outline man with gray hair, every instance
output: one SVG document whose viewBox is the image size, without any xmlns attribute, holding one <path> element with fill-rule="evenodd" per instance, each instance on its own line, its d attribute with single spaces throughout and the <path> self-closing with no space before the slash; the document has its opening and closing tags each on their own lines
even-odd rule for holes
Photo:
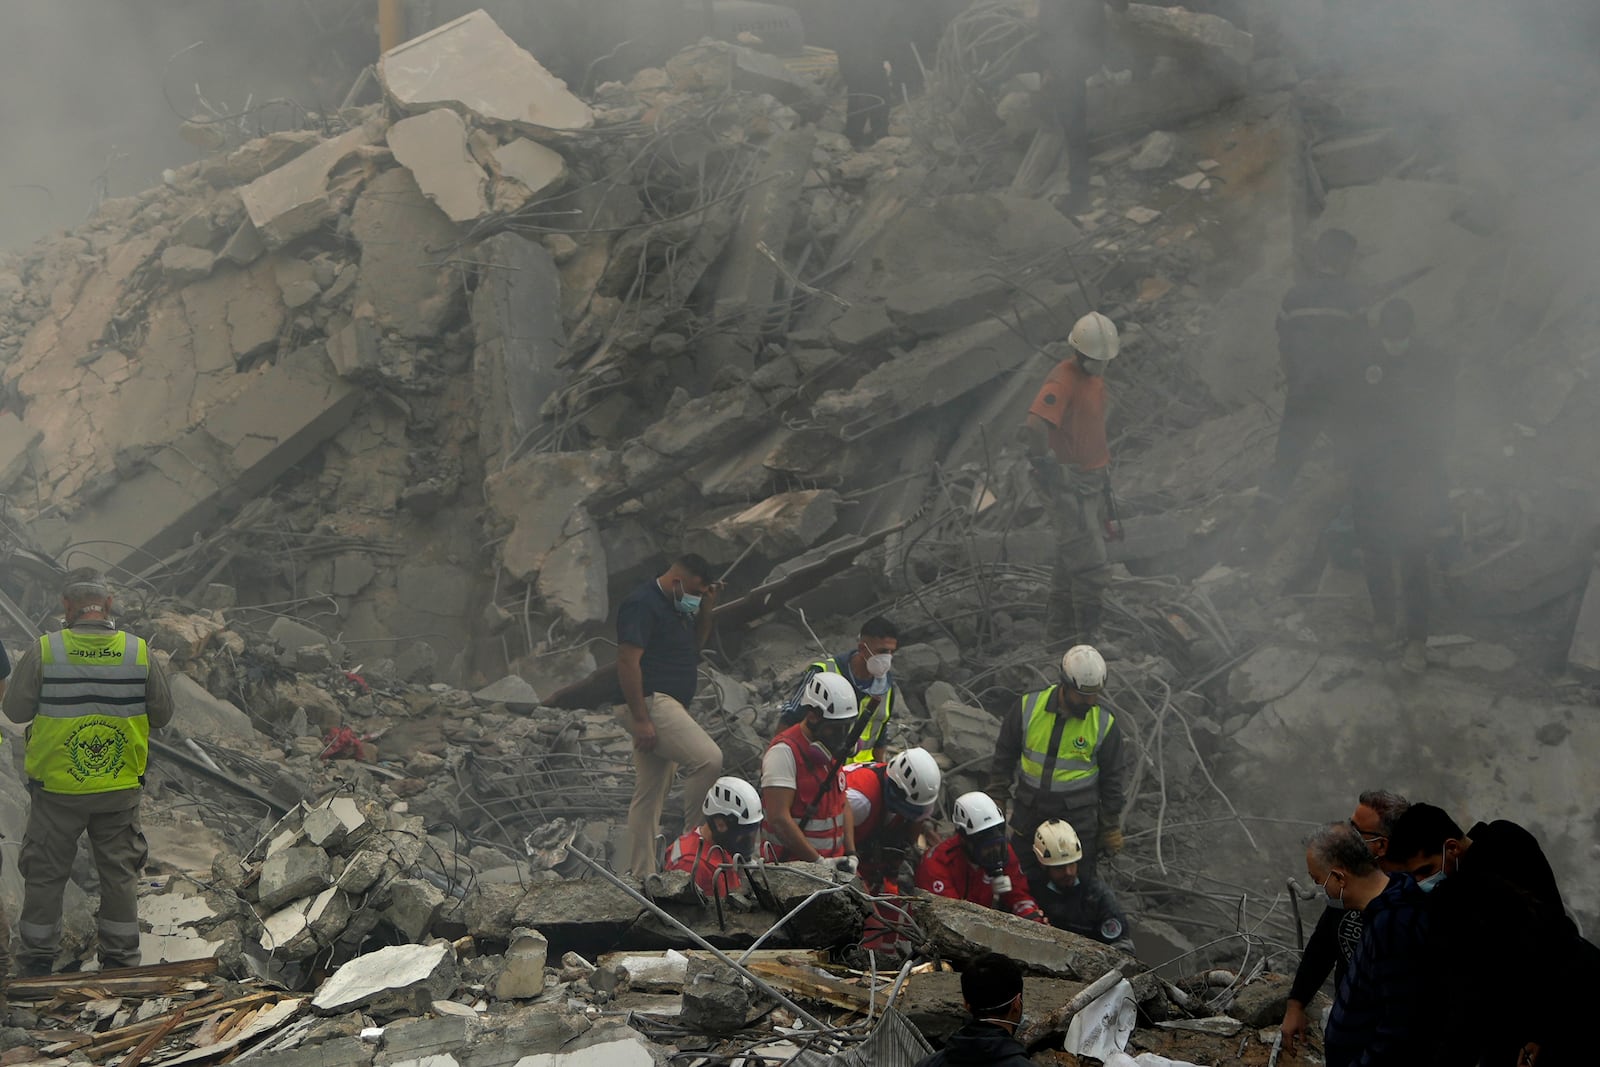
<svg viewBox="0 0 1600 1067">
<path fill-rule="evenodd" d="M 1292 1054 L 1308 1029 L 1307 1006 L 1332 972 L 1337 987 L 1359 946 L 1362 929 L 1362 911 L 1329 907 L 1324 909 L 1304 950 L 1291 988 L 1281 1028 L 1285 1051 Z M 1354 827 L 1374 857 L 1385 870 L 1396 869 L 1386 865 L 1387 846 L 1394 824 L 1409 806 L 1407 799 L 1388 790 L 1369 790 L 1361 794 L 1349 824 Z"/>
<path fill-rule="evenodd" d="M 173 715 L 167 678 L 143 639 L 112 624 L 112 593 L 102 574 L 84 567 L 67 574 L 62 591 L 64 629 L 44 635 L 21 656 L 0 707 L 8 720 L 29 724 L 24 763 L 29 782 L 30 806 L 19 863 L 26 890 L 17 932 L 23 948 L 18 961 L 23 977 L 50 974 L 61 940 L 63 895 L 80 839 L 86 832 L 99 876 L 100 909 L 96 920 L 101 968 L 137 966 L 141 961 L 136 884 L 148 854 L 138 813 L 152 729 L 166 727 Z"/>
<path fill-rule="evenodd" d="M 1370 851 L 1358 827 L 1348 821 L 1332 823 L 1313 833 L 1306 844 L 1306 871 L 1333 907 L 1363 912 L 1361 945 L 1339 985 L 1324 1037 L 1326 1067 L 1396 1067 L 1422 1061 L 1429 1020 L 1421 1017 L 1427 988 L 1434 979 L 1429 973 L 1427 947 L 1429 920 L 1424 894 L 1409 874 L 1384 872 Z"/>
</svg>

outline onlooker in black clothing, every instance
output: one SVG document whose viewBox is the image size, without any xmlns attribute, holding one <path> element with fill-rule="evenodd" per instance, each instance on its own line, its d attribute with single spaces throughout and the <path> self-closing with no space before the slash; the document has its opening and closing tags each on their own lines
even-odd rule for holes
<svg viewBox="0 0 1600 1067">
<path fill-rule="evenodd" d="M 921 1061 L 916 1067 L 1031 1067 L 1031 1062 L 1022 1046 L 1013 1036 L 1022 1016 L 1023 980 L 1021 970 L 1013 960 L 996 953 L 985 953 L 973 959 L 962 973 L 961 984 L 964 1003 L 973 1020 L 951 1035 L 944 1049 Z"/>
<path fill-rule="evenodd" d="M 1087 81 L 1105 65 L 1108 26 L 1105 9 L 1108 5 L 1119 11 L 1127 10 L 1129 0 L 1040 0 L 1038 18 L 1039 67 L 1043 77 L 1042 99 L 1046 102 L 1049 119 L 1063 131 L 1071 187 L 1066 206 L 1068 214 L 1082 214 L 1090 209 L 1090 149 Z"/>
<path fill-rule="evenodd" d="M 1424 906 L 1426 896 L 1408 874 L 1389 874 L 1379 868 L 1357 829 L 1345 821 L 1318 830 L 1307 842 L 1307 873 L 1336 907 L 1363 911 L 1363 931 L 1357 954 L 1340 982 L 1325 1034 L 1325 1057 L 1328 1067 L 1409 1067 L 1420 1058 L 1431 1027 L 1419 1012 L 1430 977 L 1426 952 L 1429 916 Z"/>
<path fill-rule="evenodd" d="M 1261 487 L 1270 505 L 1281 501 L 1310 454 L 1318 436 L 1351 410 L 1351 398 L 1363 371 L 1371 362 L 1375 343 L 1366 318 L 1367 291 L 1347 277 L 1356 259 L 1356 238 L 1342 229 L 1329 229 L 1316 238 L 1310 257 L 1313 274 L 1291 287 L 1283 300 L 1276 322 L 1280 354 L 1287 390 L 1272 469 Z"/>
<path fill-rule="evenodd" d="M 1390 852 L 1416 877 L 1427 898 L 1431 921 L 1427 950 L 1433 977 L 1423 1009 L 1433 1035 L 1428 1042 L 1428 1062 L 1446 1067 L 1486 1064 L 1513 1067 L 1525 1047 L 1554 1050 L 1562 1044 L 1563 991 L 1579 976 L 1568 971 L 1575 958 L 1575 933 L 1541 915 L 1537 903 L 1487 864 L 1462 864 L 1467 837 L 1443 809 L 1419 802 L 1397 822 Z M 1482 989 L 1496 988 L 1494 1010 L 1484 1011 Z"/>
<path fill-rule="evenodd" d="M 1306 1008 L 1332 972 L 1337 988 L 1356 953 L 1361 939 L 1363 912 L 1327 906 L 1319 918 L 1311 937 L 1306 943 L 1295 975 L 1281 1028 L 1285 1051 L 1292 1054 L 1305 1035 L 1309 1022 Z M 1382 868 L 1387 869 L 1387 850 L 1394 824 L 1409 806 L 1405 798 L 1387 790 L 1370 790 L 1361 793 L 1350 823 Z"/>
</svg>

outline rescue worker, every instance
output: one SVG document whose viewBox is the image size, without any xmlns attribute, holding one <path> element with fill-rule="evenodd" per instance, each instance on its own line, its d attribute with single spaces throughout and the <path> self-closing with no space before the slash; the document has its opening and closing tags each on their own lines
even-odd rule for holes
<svg viewBox="0 0 1600 1067">
<path fill-rule="evenodd" d="M 1083 854 L 1081 842 L 1073 827 L 1063 820 L 1051 820 L 1041 825 L 1034 835 L 1033 852 L 1046 878 L 1034 888 L 1035 898 L 1052 925 L 1102 942 L 1131 953 L 1135 951 L 1127 922 L 1110 887 L 1100 880 L 1080 878 L 1079 867 Z"/>
<path fill-rule="evenodd" d="M 1104 658 L 1090 645 L 1078 645 L 1068 649 L 1061 659 L 1058 684 L 1023 695 L 1003 717 L 987 790 L 995 798 L 1012 797 L 1011 825 L 1014 842 L 1022 844 L 1030 879 L 1042 876 L 1030 848 L 1039 825 L 1058 818 L 1085 830 L 1079 876 L 1094 879 L 1099 848 L 1114 856 L 1124 844 L 1120 821 L 1127 786 L 1122 737 L 1113 712 L 1101 704 L 1107 673 Z"/>
<path fill-rule="evenodd" d="M 782 727 L 792 726 L 803 718 L 801 700 L 812 677 L 819 672 L 839 674 L 848 679 L 858 692 L 858 708 L 864 710 L 869 702 L 876 700 L 875 712 L 864 728 L 850 762 L 864 764 L 883 759 L 884 738 L 893 712 L 895 696 L 892 661 L 899 644 L 899 630 L 890 620 L 876 616 L 863 623 L 854 647 L 837 655 L 811 663 L 783 710 Z"/>
<path fill-rule="evenodd" d="M 102 968 L 136 967 L 142 961 L 135 889 L 148 854 L 139 813 L 151 728 L 164 728 L 173 716 L 167 677 L 142 638 L 117 629 L 111 622 L 113 597 L 103 575 L 86 567 L 68 573 L 62 592 L 64 629 L 44 635 L 19 660 L 0 707 L 10 721 L 29 724 L 24 764 L 29 780 L 30 806 L 19 863 L 26 889 L 18 929 L 20 974 L 39 977 L 51 972 L 61 939 L 63 896 L 81 837 L 86 831 L 99 878 L 98 953 Z"/>
<path fill-rule="evenodd" d="M 1063 134 L 1071 186 L 1065 207 L 1068 214 L 1083 214 L 1091 208 L 1090 181 L 1090 143 L 1088 119 L 1088 80 L 1105 65 L 1108 23 L 1104 7 L 1108 4 L 1120 13 L 1128 9 L 1128 0 L 1040 0 L 1038 12 L 1038 68 L 1043 77 L 1041 97 L 1045 104 L 1047 120 Z"/>
<path fill-rule="evenodd" d="M 902 889 L 902 870 L 915 871 L 918 837 L 930 827 L 943 776 L 932 755 L 922 748 L 912 748 L 893 757 L 888 763 L 855 764 L 846 768 L 846 787 L 857 847 L 861 856 L 860 876 L 870 891 L 897 893 Z M 906 888 L 914 878 L 905 877 Z"/>
<path fill-rule="evenodd" d="M 668 850 L 663 869 L 669 871 L 690 871 L 697 888 L 709 897 L 724 896 L 742 890 L 742 880 L 735 866 L 736 859 L 753 860 L 758 858 L 763 811 L 760 793 L 752 784 L 738 777 L 725 776 L 718 779 L 707 793 L 702 808 L 705 822 L 681 836 Z"/>
<path fill-rule="evenodd" d="M 1279 507 L 1320 435 L 1338 415 L 1350 412 L 1352 395 L 1376 348 L 1364 311 L 1369 300 L 1369 292 L 1346 276 L 1356 261 L 1357 242 L 1349 232 L 1331 228 L 1317 237 L 1311 249 L 1311 276 L 1292 286 L 1284 296 L 1276 323 L 1279 351 L 1287 389 L 1272 467 L 1261 488 L 1263 509 Z M 1258 511 L 1257 522 L 1263 522 L 1269 515 Z"/>
<path fill-rule="evenodd" d="M 1076 321 L 1067 341 L 1076 356 L 1062 361 L 1051 371 L 1029 409 L 1025 427 L 1027 450 L 1036 486 L 1055 516 L 1056 550 L 1046 614 L 1046 633 L 1054 638 L 1086 643 L 1095 639 L 1100 624 L 1102 591 L 1108 576 L 1106 540 L 1119 540 L 1123 534 L 1115 516 L 1109 472 L 1110 459 L 1106 435 L 1106 392 L 1103 371 L 1120 350 L 1116 326 L 1105 316 L 1094 311 Z"/>
<path fill-rule="evenodd" d="M 802 698 L 805 719 L 775 736 L 762 761 L 761 789 L 766 831 L 779 861 L 833 859 L 848 860 L 842 867 L 856 870 L 856 847 L 843 767 L 853 744 L 851 734 L 858 718 L 854 686 L 840 675 L 820 672 L 812 677 Z"/>
<path fill-rule="evenodd" d="M 1047 918 L 1031 895 L 1016 853 L 1006 839 L 1005 819 L 998 806 L 986 793 L 976 791 L 963 794 L 955 803 L 953 820 L 957 831 L 934 847 L 922 860 L 917 869 L 916 886 L 935 895 L 967 901 L 1047 924 Z"/>
<path fill-rule="evenodd" d="M 683 799 L 686 824 L 701 807 L 706 793 L 722 772 L 723 757 L 719 746 L 689 713 L 698 683 L 699 651 L 709 636 L 720 584 L 712 579 L 710 565 L 700 556 L 691 554 L 680 557 L 662 574 L 641 584 L 620 603 L 617 618 L 617 671 L 621 700 L 614 713 L 633 738 L 636 781 L 628 815 L 630 871 L 638 879 L 656 871 L 661 815 L 676 772 L 681 768 L 685 776 Z"/>
</svg>

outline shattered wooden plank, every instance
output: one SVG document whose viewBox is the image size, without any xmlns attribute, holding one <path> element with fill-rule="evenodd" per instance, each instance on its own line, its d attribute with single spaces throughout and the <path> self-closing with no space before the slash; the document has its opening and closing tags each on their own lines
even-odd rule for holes
<svg viewBox="0 0 1600 1067">
<path fill-rule="evenodd" d="M 799 998 L 817 1001 L 842 1009 L 863 1014 L 867 1012 L 871 994 L 860 987 L 798 967 L 773 961 L 755 961 L 746 965 L 782 991 Z"/>
</svg>

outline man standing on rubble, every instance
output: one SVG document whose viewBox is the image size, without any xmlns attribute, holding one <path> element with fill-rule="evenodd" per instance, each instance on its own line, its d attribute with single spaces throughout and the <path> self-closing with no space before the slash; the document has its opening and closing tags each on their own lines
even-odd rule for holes
<svg viewBox="0 0 1600 1067">
<path fill-rule="evenodd" d="M 1090 645 L 1077 645 L 1067 650 L 1060 663 L 1058 684 L 1023 695 L 1003 717 L 986 791 L 997 800 L 1012 796 L 1011 827 L 1013 842 L 1024 856 L 1023 867 L 1031 882 L 1043 877 L 1032 848 L 1036 831 L 1043 822 L 1058 818 L 1085 830 L 1079 876 L 1088 879 L 1097 877 L 1095 844 L 1114 856 L 1124 844 L 1120 823 L 1126 788 L 1126 769 L 1121 731 L 1117 728 L 1116 717 L 1102 702 L 1107 673 L 1105 659 Z"/>
<path fill-rule="evenodd" d="M 1056 550 L 1046 614 L 1046 635 L 1081 643 L 1094 640 L 1100 625 L 1102 592 L 1108 570 L 1106 542 L 1123 536 L 1116 518 L 1109 474 L 1110 459 L 1106 433 L 1106 390 L 1103 376 L 1107 365 L 1120 351 L 1116 326 L 1105 316 L 1093 311 L 1076 321 L 1067 342 L 1076 355 L 1059 363 L 1048 376 L 1029 409 L 1025 428 L 1028 453 L 1035 483 L 1055 518 Z"/>
<path fill-rule="evenodd" d="M 685 773 L 683 804 L 686 824 L 691 822 L 723 768 L 722 750 L 688 712 L 697 688 L 699 649 L 709 636 L 720 584 L 712 579 L 710 565 L 697 554 L 680 557 L 661 575 L 642 584 L 623 601 L 618 610 L 617 669 L 622 701 L 615 714 L 633 737 L 636 783 L 629 810 L 630 870 L 637 879 L 656 872 L 659 853 L 656 845 L 662 811 L 677 768 Z"/>
<path fill-rule="evenodd" d="M 886 618 L 875 616 L 863 623 L 854 647 L 837 655 L 810 664 L 784 708 L 780 722 L 785 729 L 805 718 L 801 703 L 811 680 L 818 672 L 837 674 L 849 680 L 857 691 L 859 708 L 864 711 L 869 702 L 876 700 L 876 710 L 863 729 L 849 764 L 864 764 L 884 759 L 883 745 L 895 703 L 892 660 L 899 643 L 899 629 Z"/>
<path fill-rule="evenodd" d="M 762 797 L 767 833 L 780 861 L 838 859 L 854 874 L 858 863 L 851 810 L 847 800 L 843 767 L 854 744 L 853 732 L 858 716 L 854 687 L 840 675 L 820 672 L 813 676 L 802 699 L 805 719 L 775 736 L 762 760 Z"/>
<path fill-rule="evenodd" d="M 1306 861 L 1308 875 L 1335 908 L 1363 911 L 1363 931 L 1356 955 L 1339 986 L 1325 1033 L 1325 1057 L 1328 1067 L 1395 1067 L 1428 1061 L 1426 1044 L 1437 1022 L 1424 1017 L 1425 991 L 1434 979 L 1427 955 L 1430 919 L 1425 894 L 1408 874 L 1382 871 L 1355 826 L 1339 821 L 1317 831 L 1307 840 Z"/>
<path fill-rule="evenodd" d="M 1108 5 L 1120 12 L 1126 12 L 1129 0 L 1039 0 L 1037 49 L 1043 82 L 1041 94 L 1049 120 L 1063 133 L 1070 178 L 1070 191 L 1065 208 L 1068 214 L 1084 214 L 1090 207 L 1090 144 L 1088 120 L 1088 79 L 1104 66 L 1107 51 L 1108 23 L 1105 9 Z"/>
<path fill-rule="evenodd" d="M 1363 913 L 1359 910 L 1330 907 L 1325 907 L 1304 949 L 1293 980 L 1280 1030 L 1283 1035 L 1285 1052 L 1293 1054 L 1307 1033 L 1309 1018 L 1305 1009 L 1332 973 L 1337 987 L 1360 945 Z M 1403 870 L 1388 862 L 1388 845 L 1396 823 L 1408 809 L 1409 804 L 1405 797 L 1386 790 L 1370 790 L 1361 793 L 1349 822 L 1383 870 Z"/>
<path fill-rule="evenodd" d="M 61 594 L 65 628 L 43 636 L 20 658 L 0 707 L 11 721 L 29 724 L 25 758 L 31 804 L 19 862 L 26 889 L 18 930 L 22 948 L 19 968 L 23 976 L 49 975 L 59 949 L 64 891 L 82 835 L 87 832 L 99 878 L 98 949 L 102 968 L 133 967 L 142 962 L 136 896 L 137 882 L 148 855 L 139 813 L 151 728 L 165 728 L 173 714 L 166 675 L 143 639 L 112 626 L 112 593 L 100 572 L 83 567 L 68 574 Z"/>
</svg>

